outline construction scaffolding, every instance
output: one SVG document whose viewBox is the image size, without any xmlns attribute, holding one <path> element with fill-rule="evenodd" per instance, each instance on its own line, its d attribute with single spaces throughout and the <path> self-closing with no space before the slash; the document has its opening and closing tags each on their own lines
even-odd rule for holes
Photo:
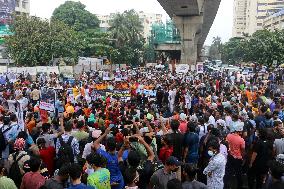
<svg viewBox="0 0 284 189">
<path fill-rule="evenodd" d="M 165 44 L 177 44 L 181 43 L 180 33 L 171 20 L 167 20 L 169 21 L 166 21 L 166 24 L 162 23 L 157 23 L 152 25 L 151 36 L 149 39 L 150 40 L 149 43 L 154 45 Z"/>
</svg>

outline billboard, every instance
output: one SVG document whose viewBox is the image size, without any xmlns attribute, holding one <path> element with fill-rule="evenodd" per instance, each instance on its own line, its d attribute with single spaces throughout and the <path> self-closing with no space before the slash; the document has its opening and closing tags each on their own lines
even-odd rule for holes
<svg viewBox="0 0 284 189">
<path fill-rule="evenodd" d="M 15 10 L 16 2 L 15 0 L 0 0 L 0 23 L 5 24 L 9 23 L 11 20 L 12 14 Z"/>
</svg>

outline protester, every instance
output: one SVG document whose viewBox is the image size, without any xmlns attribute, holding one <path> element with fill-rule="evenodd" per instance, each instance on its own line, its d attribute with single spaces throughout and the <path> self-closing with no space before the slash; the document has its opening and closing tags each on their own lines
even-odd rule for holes
<svg viewBox="0 0 284 189">
<path fill-rule="evenodd" d="M 6 168 L 5 169 L 4 165 L 0 165 L 0 171 L 1 169 L 0 176 L 0 188 L 3 189 L 17 189 L 17 187 L 12 179 L 11 179 L 7 177 L 8 175 Z"/>
<path fill-rule="evenodd" d="M 221 189 L 224 187 L 223 178 L 225 174 L 226 159 L 225 158 L 220 152 L 220 145 L 218 139 L 212 139 L 208 144 L 208 155 L 211 157 L 207 167 L 206 167 L 203 172 L 206 176 L 207 174 L 207 184 L 208 188 L 217 189 Z"/>
<path fill-rule="evenodd" d="M 178 178 L 176 173 L 178 170 L 181 163 L 176 157 L 171 156 L 166 160 L 165 164 L 165 168 L 161 169 L 160 169 L 153 174 L 150 180 L 150 185 L 151 185 L 153 189 L 167 189 L 167 185 L 170 180 Z"/>
<path fill-rule="evenodd" d="M 39 189 L 45 183 L 45 179 L 41 174 L 40 172 L 41 160 L 37 158 L 31 158 L 29 161 L 30 170 L 31 170 L 30 172 L 26 173 L 25 174 L 22 179 L 22 183 L 21 184 L 20 189 L 31 189 L 31 188 L 35 189 Z"/>
<path fill-rule="evenodd" d="M 7 77 L 14 74 L 16 79 L 2 79 L 0 94 L 0 134 L 1 162 L 9 173 L 5 178 L 5 169 L 2 170 L 0 181 L 4 182 L 13 188 L 13 181 L 17 187 L 49 189 L 78 188 L 116 189 L 131 188 L 147 189 L 151 188 L 168 189 L 181 188 L 185 189 L 198 188 L 242 188 L 247 182 L 250 189 L 282 187 L 282 170 L 276 168 L 281 166 L 273 161 L 283 156 L 284 120 L 284 95 L 281 90 L 275 90 L 275 85 L 283 82 L 272 78 L 271 73 L 266 74 L 271 79 L 252 73 L 243 76 L 240 72 L 216 71 L 205 68 L 202 74 L 191 71 L 181 74 L 177 74 L 164 69 L 139 67 L 134 69 L 129 67 L 125 70 L 117 69 L 114 74 L 108 70 L 100 70 L 80 74 L 71 79 L 52 73 L 48 75 L 43 73 L 34 80 L 23 73 L 6 73 Z M 32 163 L 38 163 L 39 157 L 42 162 L 39 169 Z M 284 75 L 284 71 L 276 71 L 278 75 Z M 41 176 L 48 180 L 44 182 Z"/>
<path fill-rule="evenodd" d="M 90 186 L 86 186 L 85 184 L 81 183 L 82 170 L 80 166 L 76 164 L 71 164 L 73 165 L 70 165 L 69 171 L 69 175 L 71 179 L 71 183 L 72 183 L 70 187 L 67 188 L 69 189 L 94 189 Z"/>
</svg>

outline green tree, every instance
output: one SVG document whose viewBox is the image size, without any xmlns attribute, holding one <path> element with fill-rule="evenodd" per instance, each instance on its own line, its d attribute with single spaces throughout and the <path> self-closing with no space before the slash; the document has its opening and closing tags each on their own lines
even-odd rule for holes
<svg viewBox="0 0 284 189">
<path fill-rule="evenodd" d="M 63 22 L 77 31 L 84 31 L 87 29 L 95 29 L 99 27 L 99 21 L 96 15 L 91 13 L 85 9 L 86 7 L 85 5 L 80 2 L 68 1 L 67 1 L 54 10 L 51 20 L 58 20 Z"/>
<path fill-rule="evenodd" d="M 245 53 L 246 53 L 246 40 L 242 38 L 234 37 L 236 38 L 231 38 L 229 41 L 222 45 L 222 51 L 221 49 L 222 58 L 223 62 L 231 64 L 235 64 L 240 62 L 243 61 Z"/>
<path fill-rule="evenodd" d="M 10 55 L 17 65 L 28 66 L 47 65 L 50 60 L 54 57 L 70 57 L 75 58 L 79 55 L 81 46 L 76 32 L 72 30 L 69 26 L 61 22 L 55 21 L 50 22 L 36 17 L 17 16 L 11 26 L 11 31 L 13 35 L 8 37 L 6 43 L 7 48 Z"/>
<path fill-rule="evenodd" d="M 129 10 L 122 13 L 117 13 L 112 19 L 110 24 L 111 26 L 109 30 L 113 39 L 115 39 L 115 44 L 114 46 L 116 50 L 112 57 L 116 57 L 115 59 L 113 58 L 111 59 L 115 60 L 115 63 L 125 63 L 129 64 L 136 65 L 142 62 L 143 52 L 143 47 L 145 42 L 141 33 L 142 33 L 143 27 L 138 15 L 134 10 Z"/>
<path fill-rule="evenodd" d="M 274 32 L 266 30 L 262 30 L 255 32 L 252 36 L 248 38 L 246 51 L 245 58 L 246 61 L 251 61 L 256 62 L 263 65 L 271 66 L 274 60 L 276 60 L 280 63 L 283 59 L 284 53 L 284 38 L 283 36 L 284 32 L 276 30 Z"/>
<path fill-rule="evenodd" d="M 218 59 L 221 59 L 221 54 L 222 44 L 221 39 L 218 35 L 217 37 L 213 37 L 213 41 L 211 46 L 210 47 L 209 52 L 209 56 L 212 57 L 210 58 L 214 60 Z"/>
<path fill-rule="evenodd" d="M 93 29 L 89 29 L 84 32 L 80 32 L 80 38 L 82 42 L 83 40 L 84 47 L 83 52 L 83 56 L 89 57 L 94 56 L 109 56 L 110 54 L 110 52 L 113 48 L 112 42 L 110 39 L 110 33 L 106 32 L 102 32 L 98 29 L 94 30 Z"/>
</svg>

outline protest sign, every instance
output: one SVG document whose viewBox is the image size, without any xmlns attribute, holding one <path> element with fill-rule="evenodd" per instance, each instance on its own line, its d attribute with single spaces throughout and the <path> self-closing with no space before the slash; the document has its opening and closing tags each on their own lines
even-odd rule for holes
<svg viewBox="0 0 284 189">
<path fill-rule="evenodd" d="M 110 96 L 115 99 L 118 99 L 124 101 L 130 100 L 131 96 L 130 91 L 128 90 L 115 90 L 111 91 L 107 91 L 106 93 L 106 96 Z"/>
<path fill-rule="evenodd" d="M 110 76 L 110 72 L 106 71 L 104 71 L 103 74 L 103 80 L 106 81 L 111 80 Z"/>
<path fill-rule="evenodd" d="M 55 106 L 56 94 L 56 90 L 52 88 L 43 87 L 41 88 L 41 92 L 40 107 L 39 105 L 40 109 L 41 109 L 49 111 L 55 111 Z"/>
<path fill-rule="evenodd" d="M 138 93 L 142 94 L 146 94 L 144 95 L 147 96 L 155 97 L 157 92 L 156 90 L 151 90 L 141 89 L 137 89 L 136 91 L 137 95 Z"/>
<path fill-rule="evenodd" d="M 197 63 L 196 67 L 197 73 L 203 73 L 204 71 L 204 66 L 202 62 L 198 62 L 200 63 Z"/>
<path fill-rule="evenodd" d="M 190 68 L 188 64 L 177 64 L 176 67 L 176 73 L 187 73 L 188 72 Z"/>
</svg>

